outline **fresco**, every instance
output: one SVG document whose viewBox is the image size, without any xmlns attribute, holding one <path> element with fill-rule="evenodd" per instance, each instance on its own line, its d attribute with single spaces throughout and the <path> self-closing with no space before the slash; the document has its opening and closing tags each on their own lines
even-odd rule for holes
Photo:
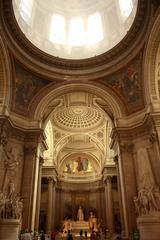
<svg viewBox="0 0 160 240">
<path fill-rule="evenodd" d="M 17 62 L 15 65 L 15 106 L 20 109 L 23 109 L 28 107 L 32 99 L 39 90 L 51 82 L 47 80 L 34 75 L 33 74 L 29 72 L 20 65 Z"/>
<path fill-rule="evenodd" d="M 74 174 L 78 173 L 76 174 L 86 173 L 93 172 L 93 168 L 91 163 L 87 158 L 77 157 L 76 158 L 68 160 L 69 161 L 66 161 L 63 171 L 63 173 Z"/>
<path fill-rule="evenodd" d="M 138 56 L 137 58 L 132 61 L 129 65 L 113 74 L 104 78 L 103 80 L 100 80 L 101 83 L 106 85 L 112 88 L 119 96 L 125 104 L 127 108 L 128 112 L 133 112 L 139 108 L 143 107 L 143 101 L 142 80 L 142 75 L 141 71 L 142 61 L 142 56 Z"/>
</svg>

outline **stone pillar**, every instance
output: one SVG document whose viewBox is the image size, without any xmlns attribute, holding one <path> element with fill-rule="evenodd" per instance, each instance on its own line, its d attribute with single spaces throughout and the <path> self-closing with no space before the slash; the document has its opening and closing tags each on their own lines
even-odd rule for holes
<svg viewBox="0 0 160 240">
<path fill-rule="evenodd" d="M 121 231 L 121 236 L 123 236 L 125 232 L 124 217 L 123 211 L 122 198 L 122 192 L 120 183 L 119 168 L 118 158 L 117 154 L 114 158 L 115 166 L 116 164 L 117 176 L 118 191 L 119 203 L 120 211 L 120 215 Z"/>
<path fill-rule="evenodd" d="M 135 207 L 133 202 L 133 198 L 137 195 L 137 189 L 136 176 L 135 167 L 134 150 L 134 146 L 132 140 L 132 135 L 130 131 L 128 129 L 124 128 L 115 128 L 112 133 L 112 137 L 111 148 L 118 154 L 119 158 L 119 178 L 120 184 L 123 213 L 124 221 L 124 226 L 125 232 L 124 237 L 128 239 L 132 232 L 136 227 L 136 220 Z"/>
<path fill-rule="evenodd" d="M 107 176 L 105 179 L 105 192 L 106 206 L 106 210 L 107 226 L 108 230 L 112 233 L 114 232 L 114 223 L 113 210 L 113 206 L 112 191 L 112 187 L 111 178 L 112 180 L 111 176 Z"/>
<path fill-rule="evenodd" d="M 55 222 L 56 218 L 55 220 L 56 214 L 56 203 L 55 205 L 56 201 L 56 182 L 57 181 L 53 180 L 53 191 L 52 189 L 53 193 L 52 197 L 53 195 L 52 206 L 52 230 L 55 230 Z"/>
<path fill-rule="evenodd" d="M 40 210 L 41 194 L 41 186 L 42 170 L 42 166 L 44 161 L 42 157 L 40 157 L 39 160 L 39 168 L 38 181 L 37 194 L 36 209 L 35 225 L 35 230 L 38 231 L 39 227 L 39 220 Z"/>
<path fill-rule="evenodd" d="M 37 147 L 32 145 L 33 146 L 26 146 L 25 148 L 24 155 L 25 153 L 24 160 L 24 167 L 22 183 L 22 196 L 24 199 L 23 218 L 22 224 L 22 228 L 26 228 L 34 230 L 32 228 L 33 209 L 34 207 L 34 198 L 35 186 L 36 174 L 37 156 Z"/>
<path fill-rule="evenodd" d="M 122 202 L 124 213 L 124 217 L 125 233 L 125 237 L 129 237 L 131 233 L 136 227 L 136 219 L 135 208 L 133 203 L 133 199 L 137 192 L 136 187 L 137 187 L 136 183 L 135 168 L 133 156 L 133 145 L 129 143 L 123 143 L 120 147 L 120 161 L 119 165 L 120 181 L 122 193 Z"/>
<path fill-rule="evenodd" d="M 48 180 L 48 193 L 47 200 L 48 198 L 47 209 L 47 217 L 46 221 L 47 219 L 46 226 L 46 232 L 47 234 L 51 234 L 52 228 L 51 230 L 52 224 L 52 215 L 53 199 L 53 183 L 54 179 L 51 177 L 49 177 Z"/>
</svg>

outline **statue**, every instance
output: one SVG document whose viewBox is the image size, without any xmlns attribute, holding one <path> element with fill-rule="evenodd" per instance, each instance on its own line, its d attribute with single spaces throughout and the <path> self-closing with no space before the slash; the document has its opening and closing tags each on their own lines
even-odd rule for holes
<svg viewBox="0 0 160 240">
<path fill-rule="evenodd" d="M 0 191 L 0 218 L 3 219 L 22 219 L 23 201 L 19 194 L 15 194 L 15 189 L 14 184 L 11 180 L 8 185 L 8 191 Z"/>
<path fill-rule="evenodd" d="M 15 191 L 15 186 L 13 181 L 11 179 L 8 184 L 8 197 L 9 199 L 12 198 Z"/>
<path fill-rule="evenodd" d="M 97 218 L 94 216 L 93 212 L 90 212 L 89 221 L 88 219 L 89 223 L 89 227 L 90 231 L 93 231 L 97 232 L 98 230 L 97 222 Z"/>
<path fill-rule="evenodd" d="M 133 200 L 135 205 L 135 209 L 138 216 L 146 215 L 150 213 L 151 212 L 155 212 L 160 210 L 160 191 L 158 187 L 153 185 L 152 186 L 146 187 L 141 188 L 138 192 L 138 196 L 137 197 L 135 196 Z"/>
<path fill-rule="evenodd" d="M 81 206 L 80 205 L 78 211 L 77 216 L 77 220 L 80 221 L 84 221 L 84 214 Z"/>
</svg>

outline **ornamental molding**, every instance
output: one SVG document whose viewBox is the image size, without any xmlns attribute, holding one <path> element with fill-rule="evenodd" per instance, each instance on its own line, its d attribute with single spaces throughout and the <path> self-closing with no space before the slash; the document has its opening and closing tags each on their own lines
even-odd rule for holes
<svg viewBox="0 0 160 240">
<path fill-rule="evenodd" d="M 106 69 L 111 67 L 119 64 L 119 69 L 121 64 L 122 66 L 121 60 L 127 59 L 127 61 L 136 55 L 140 48 L 144 45 L 145 37 L 146 33 L 147 33 L 146 29 L 148 26 L 148 22 L 150 17 L 151 11 L 150 1 L 140 0 L 138 5 L 137 16 L 131 28 L 128 33 L 119 44 L 110 50 L 105 53 L 98 56 L 87 59 L 81 60 L 67 60 L 52 56 L 43 52 L 31 44 L 24 35 L 21 31 L 16 22 L 13 11 L 12 4 L 12 0 L 1 1 L 1 7 L 0 5 L 1 13 L 1 19 L 2 25 L 1 27 L 7 43 L 12 52 L 16 57 L 18 59 L 26 65 L 31 68 L 35 71 L 39 71 L 44 72 L 45 68 L 45 75 L 50 76 L 53 80 L 53 72 L 55 73 L 54 78 L 60 79 L 71 80 L 75 79 L 75 75 L 77 79 L 78 78 L 84 79 L 84 75 L 88 77 L 92 73 L 94 68 L 94 75 L 91 76 L 92 79 L 97 77 L 97 75 L 106 75 Z M 134 54 L 132 53 L 134 48 Z M 67 78 L 66 75 L 66 70 L 67 72 Z"/>
<path fill-rule="evenodd" d="M 142 122 L 140 122 L 137 126 L 137 124 L 130 127 L 117 127 L 113 128 L 111 135 L 111 139 L 112 139 L 110 147 L 113 148 L 117 142 L 118 142 L 122 150 L 123 149 L 129 149 L 133 142 L 140 138 L 143 139 L 147 140 L 148 142 L 152 144 L 156 142 L 154 141 L 158 141 L 158 137 L 156 128 L 157 126 L 158 123 L 159 125 L 159 116 L 155 116 L 151 114 L 146 114 Z M 157 121 L 154 120 L 158 119 Z"/>
</svg>

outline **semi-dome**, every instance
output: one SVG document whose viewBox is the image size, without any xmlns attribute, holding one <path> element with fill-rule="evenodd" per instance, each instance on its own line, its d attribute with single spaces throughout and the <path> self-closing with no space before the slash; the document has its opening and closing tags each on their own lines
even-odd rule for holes
<svg viewBox="0 0 160 240">
<path fill-rule="evenodd" d="M 93 57 L 101 54 L 111 49 L 122 40 L 129 30 L 134 20 L 136 13 L 138 0 L 108 0 L 110 1 L 102 0 L 97 1 L 95 0 L 44 0 L 13 0 L 13 7 L 16 19 L 22 31 L 31 42 L 40 49 L 48 54 L 62 58 L 71 59 L 83 59 Z"/>
<path fill-rule="evenodd" d="M 54 125 L 63 129 L 71 130 L 76 132 L 79 131 L 86 130 L 90 130 L 99 126 L 104 122 L 104 116 L 102 112 L 97 109 L 92 107 L 82 106 L 69 106 L 71 107 L 64 108 L 54 113 L 53 118 Z"/>
</svg>

